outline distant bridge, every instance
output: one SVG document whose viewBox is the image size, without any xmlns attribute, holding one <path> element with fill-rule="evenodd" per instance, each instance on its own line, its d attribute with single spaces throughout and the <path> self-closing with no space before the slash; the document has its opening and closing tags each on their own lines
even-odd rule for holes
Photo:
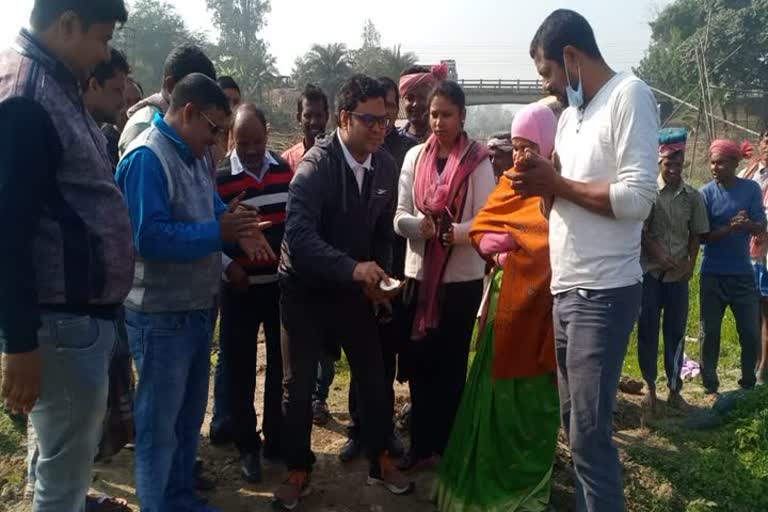
<svg viewBox="0 0 768 512">
<path fill-rule="evenodd" d="M 527 104 L 535 102 L 547 96 L 543 88 L 543 82 L 539 80 L 487 80 L 483 79 L 475 80 L 462 80 L 458 81 L 465 93 L 467 105 L 522 104 Z"/>
</svg>

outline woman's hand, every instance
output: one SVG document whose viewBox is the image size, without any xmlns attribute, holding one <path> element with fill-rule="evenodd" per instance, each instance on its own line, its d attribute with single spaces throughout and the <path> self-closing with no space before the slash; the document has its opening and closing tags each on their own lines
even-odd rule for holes
<svg viewBox="0 0 768 512">
<path fill-rule="evenodd" d="M 421 236 L 424 240 L 428 240 L 434 237 L 436 232 L 436 226 L 434 221 L 431 216 L 425 216 L 422 220 L 420 226 L 420 230 Z"/>
</svg>

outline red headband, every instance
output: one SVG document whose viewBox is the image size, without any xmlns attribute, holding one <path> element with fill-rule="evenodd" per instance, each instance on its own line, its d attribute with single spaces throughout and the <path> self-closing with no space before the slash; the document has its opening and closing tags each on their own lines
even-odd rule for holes
<svg viewBox="0 0 768 512">
<path fill-rule="evenodd" d="M 437 83 L 446 79 L 448 75 L 448 67 L 447 63 L 442 63 L 432 67 L 430 72 L 426 73 L 417 73 L 408 75 L 401 77 L 399 84 L 399 92 L 401 97 L 405 97 L 409 91 L 415 88 L 426 84 L 430 88 L 434 87 Z"/>
<path fill-rule="evenodd" d="M 742 142 L 741 145 L 734 141 L 727 139 L 718 139 L 713 141 L 709 150 L 711 154 L 717 154 L 739 160 L 751 158 L 754 152 L 751 144 L 747 141 Z"/>
</svg>

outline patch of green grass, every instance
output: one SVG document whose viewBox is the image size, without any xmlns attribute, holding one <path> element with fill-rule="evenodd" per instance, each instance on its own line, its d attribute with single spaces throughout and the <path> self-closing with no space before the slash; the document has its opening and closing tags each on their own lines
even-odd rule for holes
<svg viewBox="0 0 768 512">
<path fill-rule="evenodd" d="M 12 417 L 8 415 L 4 409 L 0 406 L 0 456 L 12 456 L 24 452 L 26 427 L 23 420 L 17 417 Z"/>
<path fill-rule="evenodd" d="M 656 474 L 654 480 L 658 482 L 669 482 L 675 491 L 668 498 L 670 508 L 661 510 L 688 512 L 711 510 L 727 512 L 750 512 L 768 509 L 768 410 L 768 388 L 763 387 L 745 394 L 735 411 L 728 415 L 726 422 L 721 428 L 712 431 L 696 432 L 685 430 L 674 424 L 660 425 L 653 435 L 660 442 L 646 442 L 630 445 L 627 450 L 631 463 L 640 465 Z M 648 502 L 658 499 L 658 485 L 652 489 L 636 488 L 630 499 Z"/>
</svg>

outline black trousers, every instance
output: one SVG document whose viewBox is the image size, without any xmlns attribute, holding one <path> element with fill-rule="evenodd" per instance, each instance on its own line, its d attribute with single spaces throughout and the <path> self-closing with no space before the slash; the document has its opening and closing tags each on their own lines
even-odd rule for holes
<svg viewBox="0 0 768 512">
<path fill-rule="evenodd" d="M 464 389 L 472 331 L 482 296 L 483 284 L 481 280 L 443 285 L 439 327 L 428 333 L 424 339 L 410 342 L 408 350 L 411 405 L 411 451 L 416 457 L 425 458 L 435 454 L 442 455 L 446 447 Z M 415 314 L 418 284 L 409 306 L 409 326 Z"/>
<path fill-rule="evenodd" d="M 391 321 L 384 323 L 379 323 L 378 330 L 381 348 L 385 382 L 385 405 L 389 414 L 389 420 L 387 424 L 387 435 L 389 439 L 394 431 L 393 415 L 395 403 L 394 382 L 397 369 L 397 354 L 399 349 L 397 340 L 405 311 L 401 301 L 393 302 L 393 312 Z M 350 383 L 348 395 L 348 404 L 350 416 L 352 421 L 348 429 L 348 435 L 349 439 L 361 440 L 360 416 L 359 405 L 360 400 L 356 391 L 357 385 L 355 376 L 353 373 Z"/>
<path fill-rule="evenodd" d="M 361 431 L 372 467 L 377 467 L 378 459 L 385 449 L 387 441 L 387 426 L 391 421 L 391 408 L 387 409 L 383 360 L 377 324 L 371 303 L 361 295 L 321 300 L 300 296 L 284 290 L 280 304 L 282 327 L 281 337 L 283 360 L 283 414 L 284 418 L 283 445 L 284 458 L 289 470 L 304 470 L 311 471 L 315 458 L 311 450 L 312 412 L 312 395 L 315 385 L 318 360 L 325 349 L 324 345 L 327 339 L 339 340 L 347 356 L 355 384 L 354 389 L 360 399 L 359 412 Z"/>
<path fill-rule="evenodd" d="M 279 455 L 281 447 L 282 421 L 281 402 L 283 373 L 280 340 L 279 287 L 277 283 L 253 285 L 246 291 L 239 291 L 224 283 L 222 287 L 220 317 L 220 340 L 228 371 L 229 388 L 235 443 L 241 454 L 256 453 L 262 444 L 257 431 L 257 420 L 254 405 L 257 365 L 257 339 L 260 326 L 264 327 L 266 342 L 266 373 L 264 391 L 263 430 L 265 441 L 265 452 L 269 452 L 271 457 Z"/>
</svg>

